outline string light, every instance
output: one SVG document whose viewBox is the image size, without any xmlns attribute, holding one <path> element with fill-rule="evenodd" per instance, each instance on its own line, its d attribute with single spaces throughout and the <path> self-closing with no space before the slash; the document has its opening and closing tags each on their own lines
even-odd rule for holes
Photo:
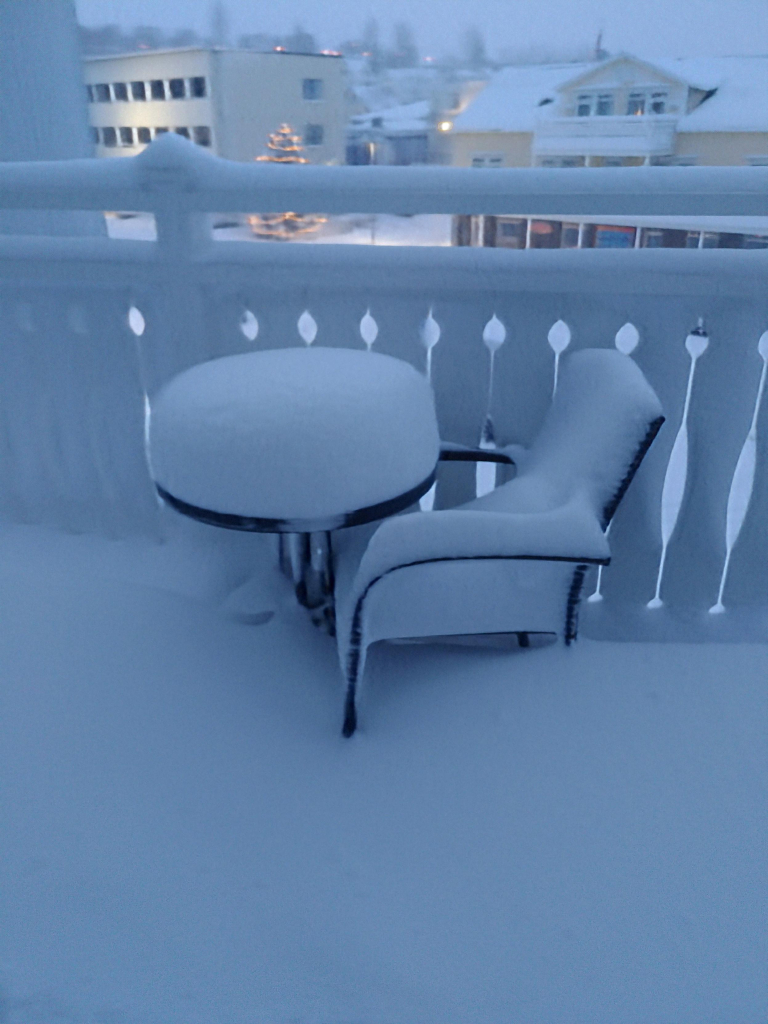
<svg viewBox="0 0 768 1024">
<path fill-rule="evenodd" d="M 253 214 L 248 217 L 248 221 L 254 234 L 258 237 L 286 240 L 294 236 L 314 232 L 328 219 L 321 215 L 304 215 L 293 212 Z M 276 132 L 270 134 L 267 147 L 270 152 L 256 158 L 256 162 L 273 162 L 283 164 L 308 164 L 309 160 L 303 155 L 302 137 L 294 132 L 289 124 L 283 123 Z"/>
</svg>

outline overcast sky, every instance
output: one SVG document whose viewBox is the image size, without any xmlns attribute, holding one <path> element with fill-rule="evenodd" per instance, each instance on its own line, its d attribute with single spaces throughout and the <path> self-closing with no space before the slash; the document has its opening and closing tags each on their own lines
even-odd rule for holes
<svg viewBox="0 0 768 1024">
<path fill-rule="evenodd" d="M 466 0 L 226 0 L 234 39 L 243 32 L 287 32 L 298 22 L 317 36 L 320 45 L 329 46 L 359 34 L 368 16 L 377 17 L 386 42 L 393 22 L 405 18 L 414 26 L 422 54 L 450 52 L 465 27 L 472 22 L 485 32 L 491 54 L 500 49 L 522 50 L 534 45 L 549 44 L 557 50 L 594 40 L 599 29 L 604 29 L 604 44 L 610 51 L 626 50 L 641 54 L 665 56 L 768 53 L 768 0 L 475 0 L 471 3 Z M 164 28 L 191 27 L 203 32 L 209 23 L 210 0 L 76 0 L 81 21 L 86 24 L 116 22 L 123 25 L 154 24 Z"/>
</svg>

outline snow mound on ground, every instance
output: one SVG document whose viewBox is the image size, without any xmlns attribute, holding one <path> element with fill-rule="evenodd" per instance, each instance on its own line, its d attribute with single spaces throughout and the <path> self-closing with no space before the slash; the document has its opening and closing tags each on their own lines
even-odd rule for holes
<svg viewBox="0 0 768 1024">
<path fill-rule="evenodd" d="M 447 1024 L 658 1022 L 751 1024 L 764 1019 L 767 1000 L 763 876 L 767 646 L 585 643 L 516 654 L 383 647 L 371 653 L 368 730 L 349 742 L 338 736 L 339 677 L 333 641 L 312 628 L 286 592 L 283 606 L 266 580 L 262 605 L 279 610 L 272 622 L 255 628 L 226 621 L 203 593 L 188 598 L 141 583 L 135 566 L 163 559 L 164 575 L 175 577 L 194 565 L 194 551 L 175 572 L 168 545 L 153 549 L 16 529 L 0 531 L 0 682 L 4 828 L 0 872 L 3 1016 L 7 1024 L 213 1024 L 339 1023 Z"/>
<path fill-rule="evenodd" d="M 196 506 L 223 513 L 265 518 L 314 518 L 351 512 L 403 494 L 428 478 L 440 453 L 432 391 L 426 379 L 406 362 L 385 355 L 334 348 L 297 348 L 257 352 L 223 358 L 193 367 L 172 380 L 152 402 L 150 438 L 153 471 L 156 481 L 175 497 Z"/>
</svg>

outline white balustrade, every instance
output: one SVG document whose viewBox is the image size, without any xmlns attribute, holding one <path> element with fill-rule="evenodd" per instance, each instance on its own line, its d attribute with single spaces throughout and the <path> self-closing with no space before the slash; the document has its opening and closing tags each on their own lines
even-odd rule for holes
<svg viewBox="0 0 768 1024">
<path fill-rule="evenodd" d="M 647 168 L 499 171 L 491 175 L 447 168 L 285 168 L 222 162 L 177 138 L 154 144 L 140 158 L 0 167 L 0 209 L 134 209 L 156 214 L 157 242 L 93 238 L 0 238 L 0 517 L 111 533 L 158 532 L 158 513 L 147 465 L 144 433 L 154 392 L 174 373 L 201 360 L 254 347 L 323 344 L 361 346 L 409 360 L 432 380 L 443 437 L 466 444 L 531 443 L 546 413 L 562 359 L 571 348 L 612 345 L 637 361 L 661 397 L 667 421 L 611 526 L 612 566 L 599 578 L 583 619 L 598 635 L 741 636 L 737 609 L 724 596 L 768 610 L 768 592 L 752 579 L 768 576 L 768 539 L 754 526 L 768 517 L 768 484 L 758 415 L 765 387 L 768 342 L 767 253 L 711 250 L 568 251 L 247 244 L 211 241 L 203 214 L 250 209 L 257 193 L 264 208 L 333 212 L 681 215 L 768 215 L 768 168 Z M 496 480 L 456 463 L 446 500 L 488 489 Z M 705 335 L 685 332 L 702 316 L 715 342 L 704 360 Z M 440 487 L 422 500 L 425 508 L 441 502 Z"/>
</svg>

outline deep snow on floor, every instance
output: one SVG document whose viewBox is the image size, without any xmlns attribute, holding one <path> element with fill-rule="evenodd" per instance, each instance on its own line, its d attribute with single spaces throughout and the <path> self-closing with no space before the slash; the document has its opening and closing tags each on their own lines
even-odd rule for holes
<svg viewBox="0 0 768 1024">
<path fill-rule="evenodd" d="M 32 528 L 0 530 L 2 789 L 0 1019 L 6 1024 L 336 1024 L 550 1024 L 756 1023 L 766 1017 L 764 868 L 765 688 L 768 646 L 602 645 L 596 642 L 510 654 L 434 648 L 374 647 L 359 734 L 351 742 L 340 739 L 341 685 L 332 642 L 309 625 L 271 564 L 272 538 L 239 538 L 241 561 L 220 550 L 67 537 Z M 234 622 L 226 593 L 256 566 L 251 607 L 277 611 L 268 625 Z"/>
</svg>

